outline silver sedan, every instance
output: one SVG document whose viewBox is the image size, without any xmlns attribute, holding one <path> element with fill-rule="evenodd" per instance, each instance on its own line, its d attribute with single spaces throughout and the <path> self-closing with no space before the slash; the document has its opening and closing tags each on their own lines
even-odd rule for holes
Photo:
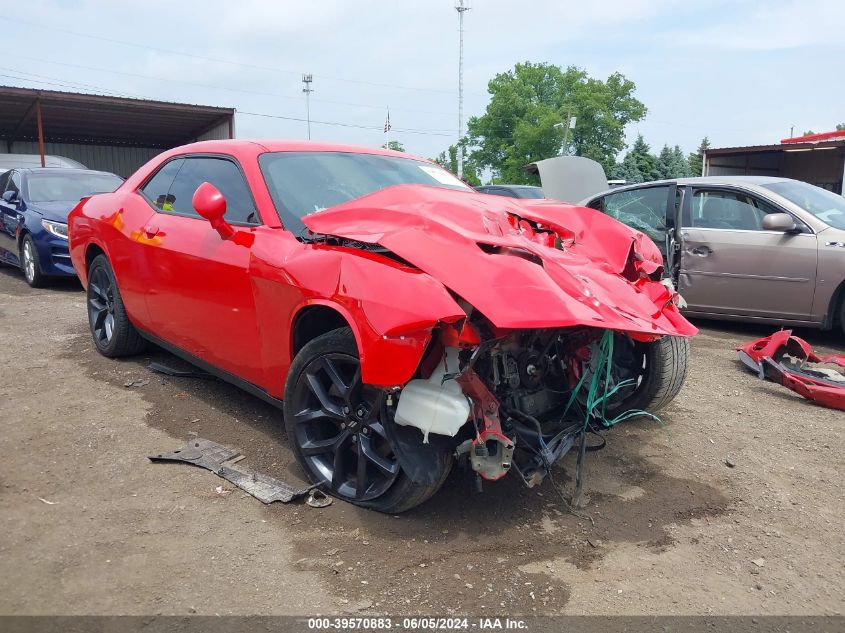
<svg viewBox="0 0 845 633">
<path fill-rule="evenodd" d="M 800 181 L 775 177 L 727 176 L 680 179 L 639 184 L 609 190 L 582 200 L 581 205 L 597 209 L 649 235 L 665 253 L 666 268 L 687 304 L 685 314 L 690 316 L 832 329 L 840 326 L 845 333 L 845 197 Z"/>
</svg>

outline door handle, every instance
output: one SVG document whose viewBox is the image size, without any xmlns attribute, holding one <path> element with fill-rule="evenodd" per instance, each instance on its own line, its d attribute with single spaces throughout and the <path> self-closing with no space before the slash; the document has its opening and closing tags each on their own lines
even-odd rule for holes
<svg viewBox="0 0 845 633">
<path fill-rule="evenodd" d="M 159 228 L 156 226 L 146 226 L 143 230 L 147 238 L 152 238 L 160 234 Z"/>
<path fill-rule="evenodd" d="M 692 249 L 691 253 L 695 255 L 704 257 L 709 255 L 713 252 L 712 249 L 705 245 L 701 245 Z"/>
</svg>

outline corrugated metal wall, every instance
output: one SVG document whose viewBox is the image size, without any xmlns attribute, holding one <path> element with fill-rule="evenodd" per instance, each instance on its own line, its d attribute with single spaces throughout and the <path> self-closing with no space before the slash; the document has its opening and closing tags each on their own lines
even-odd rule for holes
<svg viewBox="0 0 845 633">
<path fill-rule="evenodd" d="M 45 143 L 45 154 L 61 156 L 73 159 L 92 169 L 108 171 L 127 177 L 139 167 L 162 151 L 158 148 L 145 148 L 118 146 Z M 39 155 L 39 148 L 37 142 L 14 142 L 9 153 Z M 5 153 L 5 144 L 0 144 L 0 152 Z"/>
<path fill-rule="evenodd" d="M 229 121 L 225 121 L 218 125 L 196 139 L 196 141 L 217 140 L 224 140 L 229 138 Z M 232 130 L 234 131 L 234 122 Z"/>
<path fill-rule="evenodd" d="M 45 144 L 45 154 L 67 157 L 78 161 L 91 169 L 107 171 L 126 177 L 155 156 L 164 150 L 157 148 L 150 148 L 107 145 L 48 143 Z M 28 154 L 39 155 L 38 142 L 13 142 L 7 153 L 5 143 L 0 143 L 0 153 Z M 224 121 L 196 139 L 197 141 L 210 140 L 223 140 L 229 138 L 229 122 Z"/>
</svg>

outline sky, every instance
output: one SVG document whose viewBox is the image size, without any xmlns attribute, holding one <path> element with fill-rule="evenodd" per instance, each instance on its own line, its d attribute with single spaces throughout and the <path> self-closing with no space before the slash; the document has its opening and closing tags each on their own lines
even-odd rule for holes
<svg viewBox="0 0 845 633">
<path fill-rule="evenodd" d="M 415 154 L 432 158 L 458 138 L 458 17 L 453 0 L 208 0 L 80 1 L 60 0 L 0 1 L 4 25 L 0 84 L 137 97 L 237 108 L 236 135 L 241 138 L 306 138 L 306 106 L 301 74 L 312 73 L 311 137 L 317 139 L 374 146 L 386 142 L 383 130 L 388 108 L 392 127 L 390 136 Z M 488 100 L 487 81 L 523 61 L 578 66 L 599 79 L 619 70 L 637 85 L 636 96 L 649 108 L 647 117 L 626 130 L 629 143 L 641 132 L 655 152 L 666 143 L 692 152 L 706 135 L 714 147 L 775 143 L 794 132 L 831 130 L 845 119 L 845 39 L 836 25 L 845 24 L 845 0 L 683 0 L 604 0 L 591 2 L 562 0 L 467 0 L 464 40 L 464 117 L 483 114 Z"/>
</svg>

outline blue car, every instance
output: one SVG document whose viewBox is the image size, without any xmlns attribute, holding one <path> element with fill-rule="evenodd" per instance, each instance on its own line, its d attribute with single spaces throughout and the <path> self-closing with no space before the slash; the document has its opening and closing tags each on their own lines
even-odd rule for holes
<svg viewBox="0 0 845 633">
<path fill-rule="evenodd" d="M 110 192 L 117 188 L 123 179 L 111 173 L 80 169 L 54 168 L 34 168 L 30 169 L 14 169 L 0 174 L 0 245 L 0 262 L 22 268 L 27 283 L 33 287 L 43 286 L 52 277 L 75 276 L 68 249 L 67 215 L 80 199 L 91 194 Z"/>
</svg>

